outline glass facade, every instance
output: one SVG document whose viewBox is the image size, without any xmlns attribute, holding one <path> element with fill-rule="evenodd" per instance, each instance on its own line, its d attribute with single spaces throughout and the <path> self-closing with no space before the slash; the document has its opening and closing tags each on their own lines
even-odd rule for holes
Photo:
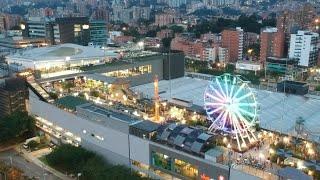
<svg viewBox="0 0 320 180">
<path fill-rule="evenodd" d="M 128 77 L 140 75 L 150 73 L 152 72 L 152 66 L 150 65 L 146 65 L 142 66 L 134 67 L 128 69 L 118 70 L 105 73 L 104 74 L 105 76 L 118 77 Z"/>
<path fill-rule="evenodd" d="M 171 171 L 172 169 L 172 164 L 171 157 L 168 156 L 164 154 L 156 152 L 152 152 L 152 164 L 157 167 Z"/>
<path fill-rule="evenodd" d="M 195 179 L 198 177 L 198 169 L 193 165 L 189 163 L 182 160 L 176 159 L 174 161 L 174 169 L 175 173 L 177 173 L 183 176 L 185 176 L 190 178 Z"/>
<path fill-rule="evenodd" d="M 106 22 L 102 21 L 91 21 L 90 24 L 90 40 L 93 44 L 94 45 L 105 45 L 107 42 L 107 27 Z"/>
<path fill-rule="evenodd" d="M 152 152 L 152 165 L 153 165 L 159 168 L 171 171 L 182 176 L 187 177 L 191 179 L 197 179 L 199 176 L 199 172 L 197 167 L 185 161 L 178 159 L 173 158 L 165 154 L 164 154 L 157 152 Z"/>
</svg>

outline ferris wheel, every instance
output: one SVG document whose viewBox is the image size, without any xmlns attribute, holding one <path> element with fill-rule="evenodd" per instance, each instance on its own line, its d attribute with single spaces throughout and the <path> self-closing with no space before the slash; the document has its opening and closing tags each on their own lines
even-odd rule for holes
<svg viewBox="0 0 320 180">
<path fill-rule="evenodd" d="M 248 140 L 251 143 L 257 140 L 252 130 L 252 128 L 256 123 L 258 106 L 254 94 L 249 87 L 247 82 L 242 80 L 240 76 L 236 76 L 228 74 L 224 74 L 215 78 L 207 87 L 204 94 L 204 107 L 206 111 L 207 115 L 207 119 L 211 121 L 211 124 L 208 131 L 214 131 L 219 130 L 225 132 L 229 134 L 236 139 L 238 145 L 238 149 L 240 150 L 247 147 Z"/>
</svg>

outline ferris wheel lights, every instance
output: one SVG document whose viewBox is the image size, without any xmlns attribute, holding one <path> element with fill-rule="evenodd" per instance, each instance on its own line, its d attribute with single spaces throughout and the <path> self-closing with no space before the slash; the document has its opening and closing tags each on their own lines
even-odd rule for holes
<svg viewBox="0 0 320 180">
<path fill-rule="evenodd" d="M 255 124 L 257 115 L 257 104 L 254 95 L 249 87 L 247 83 L 241 80 L 240 76 L 234 76 L 229 74 L 225 74 L 218 77 L 208 85 L 205 92 L 204 99 L 205 102 L 204 105 L 208 118 L 212 123 L 209 128 L 210 131 L 214 131 L 218 129 L 235 136 L 237 141 L 239 150 L 247 147 L 245 140 L 246 137 L 251 144 L 256 138 L 250 128 Z"/>
</svg>

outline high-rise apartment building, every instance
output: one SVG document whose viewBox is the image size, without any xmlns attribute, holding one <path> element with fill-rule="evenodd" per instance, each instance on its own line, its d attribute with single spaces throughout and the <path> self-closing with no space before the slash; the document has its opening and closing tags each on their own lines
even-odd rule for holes
<svg viewBox="0 0 320 180">
<path fill-rule="evenodd" d="M 284 32 L 280 29 L 272 27 L 267 27 L 261 31 L 260 40 L 260 62 L 264 63 L 268 57 L 275 57 L 280 58 L 284 56 L 284 52 L 285 36 Z"/>
<path fill-rule="evenodd" d="M 298 59 L 298 65 L 306 67 L 311 67 L 316 65 L 317 63 L 319 48 L 319 34 L 308 31 L 298 31 L 297 34 L 291 34 L 289 52 L 289 58 L 294 58 Z"/>
<path fill-rule="evenodd" d="M 0 118 L 4 117 L 11 114 L 12 113 L 18 111 L 27 111 L 27 104 L 26 102 L 29 97 L 29 93 L 25 80 L 18 78 L 12 78 L 8 79 L 4 79 L 1 83 L 0 81 Z"/>
<path fill-rule="evenodd" d="M 183 5 L 186 5 L 187 1 L 185 0 L 168 0 L 167 2 L 169 6 L 169 7 L 176 8 L 177 8 Z"/>
<path fill-rule="evenodd" d="M 243 43 L 244 33 L 242 28 L 238 27 L 235 29 L 224 30 L 222 33 L 222 47 L 228 49 L 229 56 L 229 61 L 231 62 L 235 62 L 239 60 L 242 60 L 243 56 Z"/>
</svg>

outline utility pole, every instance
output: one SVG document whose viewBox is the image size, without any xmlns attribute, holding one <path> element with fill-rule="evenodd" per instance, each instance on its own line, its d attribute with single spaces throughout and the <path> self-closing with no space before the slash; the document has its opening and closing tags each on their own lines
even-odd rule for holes
<svg viewBox="0 0 320 180">
<path fill-rule="evenodd" d="M 170 100 L 172 97 L 172 89 L 171 74 L 171 44 L 170 42 L 169 51 L 169 84 L 170 82 L 169 86 L 170 96 Z"/>
</svg>

